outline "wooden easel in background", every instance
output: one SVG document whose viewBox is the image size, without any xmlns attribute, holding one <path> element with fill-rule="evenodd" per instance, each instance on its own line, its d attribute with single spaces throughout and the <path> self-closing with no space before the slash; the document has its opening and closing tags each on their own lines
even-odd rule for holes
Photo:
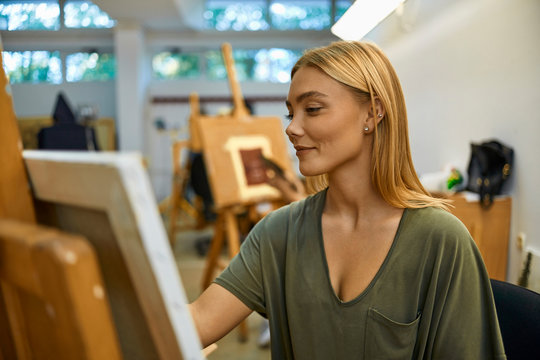
<svg viewBox="0 0 540 360">
<path fill-rule="evenodd" d="M 199 229 L 203 227 L 206 222 L 202 210 L 202 201 L 196 194 L 192 205 L 185 197 L 185 194 L 191 170 L 191 162 L 190 153 L 198 153 L 202 151 L 202 147 L 199 133 L 197 131 L 198 127 L 196 122 L 200 115 L 199 97 L 196 93 L 192 93 L 189 98 L 190 106 L 189 129 L 190 137 L 186 140 L 178 140 L 173 142 L 172 148 L 173 170 L 173 178 L 170 198 L 169 211 L 169 238 L 170 242 L 173 247 L 177 231 L 190 226 L 180 227 L 178 224 L 181 217 L 185 220 L 195 222 L 193 227 Z M 184 162 L 182 162 L 182 156 L 184 152 L 188 153 Z"/>
<path fill-rule="evenodd" d="M 282 124 L 278 117 L 252 117 L 246 107 L 236 76 L 231 46 L 226 43 L 221 46 L 227 72 L 234 106 L 230 115 L 212 116 L 201 115 L 197 112 L 198 106 L 194 101 L 192 105 L 192 135 L 200 136 L 206 169 L 211 187 L 217 218 L 214 229 L 214 235 L 207 257 L 202 282 L 203 289 L 207 288 L 215 276 L 217 270 L 221 268 L 219 259 L 226 241 L 229 257 L 233 257 L 240 251 L 240 226 L 237 214 L 247 212 L 255 223 L 262 216 L 255 211 L 258 204 L 281 200 L 281 195 L 277 190 L 266 184 L 248 184 L 245 165 L 240 155 L 243 150 L 255 150 L 271 158 L 287 171 L 292 172 L 292 166 L 289 156 Z M 247 330 L 244 322 L 240 329 L 242 340 L 247 339 Z"/>
</svg>

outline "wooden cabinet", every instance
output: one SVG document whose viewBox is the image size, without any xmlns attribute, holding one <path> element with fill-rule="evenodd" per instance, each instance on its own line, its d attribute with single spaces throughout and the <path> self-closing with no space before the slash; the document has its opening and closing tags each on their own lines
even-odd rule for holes
<svg viewBox="0 0 540 360">
<path fill-rule="evenodd" d="M 493 205 L 488 209 L 483 209 L 480 205 L 478 201 L 468 201 L 464 195 L 456 194 L 447 197 L 453 201 L 454 208 L 450 211 L 463 222 L 471 234 L 477 245 L 484 260 L 488 273 L 491 278 L 504 281 L 506 278 L 509 236 L 510 231 L 511 213 L 511 197 L 499 197 L 495 199 Z"/>
</svg>

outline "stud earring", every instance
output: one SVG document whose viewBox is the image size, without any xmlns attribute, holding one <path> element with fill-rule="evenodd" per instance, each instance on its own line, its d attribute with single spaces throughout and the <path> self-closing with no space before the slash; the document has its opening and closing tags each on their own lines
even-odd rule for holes
<svg viewBox="0 0 540 360">
<path fill-rule="evenodd" d="M 365 131 L 369 131 L 369 127 L 367 125 L 364 129 Z"/>
<path fill-rule="evenodd" d="M 383 115 L 382 114 L 378 114 L 378 117 L 381 118 L 382 118 Z"/>
</svg>

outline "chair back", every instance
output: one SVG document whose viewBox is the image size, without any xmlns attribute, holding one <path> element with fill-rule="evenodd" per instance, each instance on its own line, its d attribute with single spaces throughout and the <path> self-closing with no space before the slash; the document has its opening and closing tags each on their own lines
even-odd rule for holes
<svg viewBox="0 0 540 360">
<path fill-rule="evenodd" d="M 507 282 L 491 279 L 491 283 L 498 317 L 500 327 L 506 354 L 508 360 L 529 359 L 540 359 L 540 294 L 530 290 Z"/>
</svg>

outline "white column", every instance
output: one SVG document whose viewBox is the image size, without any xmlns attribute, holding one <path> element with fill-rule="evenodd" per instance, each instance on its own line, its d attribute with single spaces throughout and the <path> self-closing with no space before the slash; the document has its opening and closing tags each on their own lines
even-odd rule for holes
<svg viewBox="0 0 540 360">
<path fill-rule="evenodd" d="M 149 71 L 146 67 L 146 58 L 144 32 L 142 26 L 137 23 L 119 21 L 115 29 L 114 37 L 116 62 L 117 62 L 116 97 L 118 136 L 119 150 L 145 152 L 144 126 L 146 97 Z"/>
</svg>

